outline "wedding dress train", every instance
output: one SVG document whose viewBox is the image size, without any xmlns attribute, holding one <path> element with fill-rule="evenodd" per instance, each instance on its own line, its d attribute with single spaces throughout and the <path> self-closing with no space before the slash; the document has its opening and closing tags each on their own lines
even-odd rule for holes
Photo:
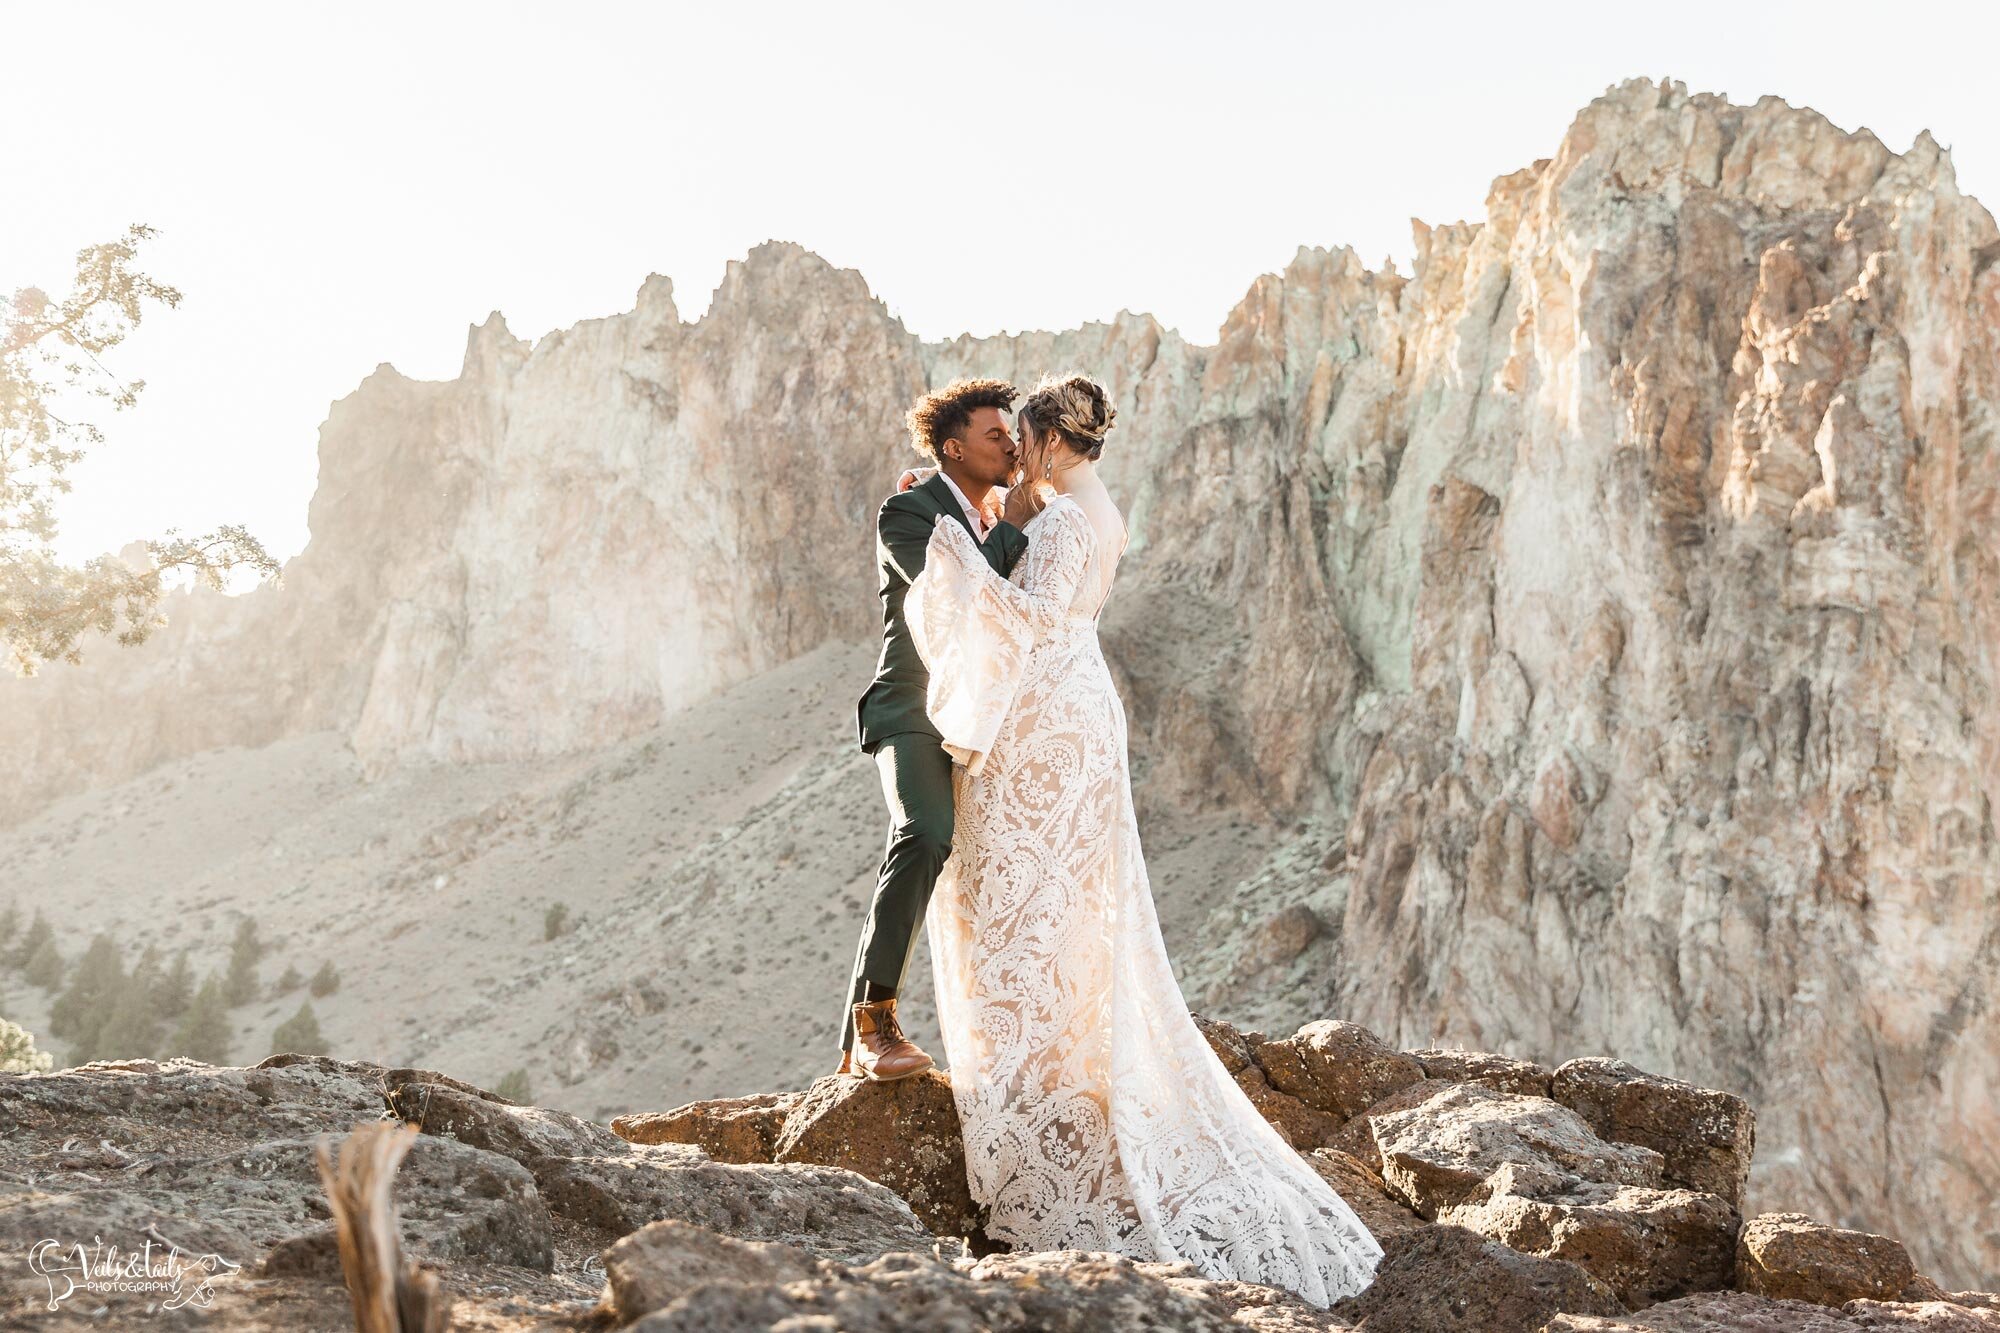
<svg viewBox="0 0 2000 1333">
<path fill-rule="evenodd" d="M 992 572 L 959 522 L 939 521 L 904 606 L 912 635 L 931 673 L 929 714 L 958 763 L 954 847 L 932 892 L 926 920 L 946 1063 L 963 1128 L 971 1196 L 990 1209 L 987 1234 L 1021 1248 L 1107 1250 L 1143 1260 L 1190 1261 L 1202 1276 L 1282 1286 L 1321 1308 L 1368 1285 L 1383 1250 L 1349 1206 L 1253 1107 L 1194 1024 L 1168 960 L 1142 858 L 1128 770 L 1126 715 L 1100 649 L 1096 626 L 1117 565 L 1079 502 L 1059 494 L 1025 528 L 1030 544 L 1009 580 Z"/>
</svg>

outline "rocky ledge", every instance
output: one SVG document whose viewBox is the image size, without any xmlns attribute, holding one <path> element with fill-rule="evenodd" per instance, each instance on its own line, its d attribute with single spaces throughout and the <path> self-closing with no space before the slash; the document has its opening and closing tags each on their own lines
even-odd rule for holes
<svg viewBox="0 0 2000 1333">
<path fill-rule="evenodd" d="M 456 1327 L 734 1331 L 763 1329 L 1226 1330 L 1725 1330 L 2000 1329 L 2000 1296 L 1940 1290 L 1896 1241 L 1781 1212 L 1743 1219 L 1739 1205 L 1754 1146 L 1754 1114 L 1740 1098 L 1593 1058 L 1551 1069 L 1487 1052 L 1394 1050 L 1351 1023 L 1316 1022 L 1281 1040 L 1200 1019 L 1215 1052 L 1267 1117 L 1362 1215 L 1386 1247 L 1375 1284 L 1325 1312 L 1273 1289 L 1203 1279 L 1186 1267 L 1083 1252 L 1013 1253 L 986 1239 L 967 1189 L 950 1083 L 937 1071 L 888 1086 L 829 1076 L 800 1091 L 701 1102 L 599 1124 L 509 1100 L 436 1072 L 284 1054 L 243 1070 L 182 1061 L 93 1064 L 60 1073 L 0 1076 L 0 1243 L 7 1253 L 4 1326 L 145 1326 L 291 1330 L 353 1327 L 341 1262 L 311 1147 L 369 1120 L 400 1119 L 422 1130 L 395 1180 L 404 1252 L 441 1279 Z M 179 1255 L 172 1281 L 125 1291 L 80 1283 L 85 1256 Z"/>
</svg>

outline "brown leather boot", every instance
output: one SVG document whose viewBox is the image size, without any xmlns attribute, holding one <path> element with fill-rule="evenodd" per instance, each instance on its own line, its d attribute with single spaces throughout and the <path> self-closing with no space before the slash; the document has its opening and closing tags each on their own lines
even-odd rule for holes
<svg viewBox="0 0 2000 1333">
<path fill-rule="evenodd" d="M 902 1034 L 895 1010 L 896 1001 L 894 997 L 882 1000 L 857 1002 L 853 1006 L 856 1043 L 853 1052 L 854 1064 L 863 1078 L 878 1082 L 893 1081 L 911 1076 L 933 1067 L 933 1059 Z"/>
</svg>

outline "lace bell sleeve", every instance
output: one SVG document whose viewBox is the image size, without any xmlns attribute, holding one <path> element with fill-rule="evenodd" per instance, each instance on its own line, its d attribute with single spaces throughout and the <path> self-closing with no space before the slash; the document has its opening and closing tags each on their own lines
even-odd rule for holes
<svg viewBox="0 0 2000 1333">
<path fill-rule="evenodd" d="M 1065 620 L 1083 575 L 1088 552 L 1088 520 L 1073 503 L 1059 503 L 1043 514 L 1010 581 L 996 574 L 962 525 L 946 516 L 938 520 L 930 536 L 924 568 L 908 587 L 903 610 L 911 636 L 930 673 L 926 710 L 947 751 L 972 774 L 978 773 L 1018 690 L 1034 642 Z"/>
</svg>

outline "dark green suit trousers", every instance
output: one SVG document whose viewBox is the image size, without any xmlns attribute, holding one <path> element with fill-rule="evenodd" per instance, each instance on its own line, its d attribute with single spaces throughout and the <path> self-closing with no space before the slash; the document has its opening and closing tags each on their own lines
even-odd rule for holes
<svg viewBox="0 0 2000 1333">
<path fill-rule="evenodd" d="M 888 839 L 869 910 L 856 951 L 842 1024 L 842 1050 L 853 1049 L 852 1009 L 868 980 L 901 989 L 939 870 L 949 855 L 955 816 L 951 761 L 924 709 L 929 677 L 904 620 L 903 601 L 911 581 L 922 571 L 931 534 L 940 513 L 972 529 L 941 473 L 922 484 L 888 498 L 877 513 L 877 558 L 885 633 L 875 676 L 856 706 L 860 747 L 875 758 L 890 818 Z M 1020 529 L 1003 521 L 996 524 L 980 547 L 992 569 L 1007 576 L 1027 546 Z"/>
</svg>

